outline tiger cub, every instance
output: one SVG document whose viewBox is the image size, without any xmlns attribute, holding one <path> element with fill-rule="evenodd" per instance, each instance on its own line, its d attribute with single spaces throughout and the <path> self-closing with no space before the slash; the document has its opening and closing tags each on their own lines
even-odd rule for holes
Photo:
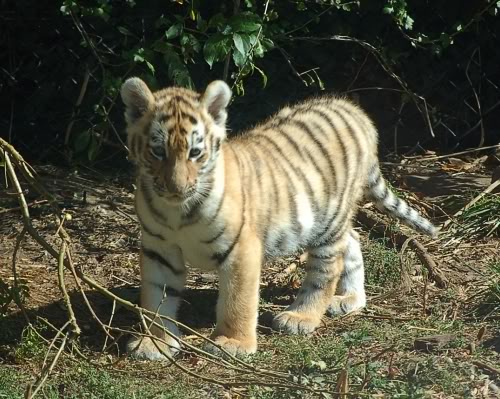
<svg viewBox="0 0 500 399">
<path fill-rule="evenodd" d="M 186 265 L 218 271 L 219 293 L 216 326 L 211 338 L 231 354 L 249 354 L 257 350 L 256 334 L 260 275 L 263 263 L 270 258 L 307 250 L 306 277 L 293 304 L 274 318 L 274 328 L 288 333 L 305 334 L 313 332 L 326 312 L 344 314 L 365 306 L 363 259 L 357 234 L 353 230 L 353 219 L 364 194 L 380 209 L 423 233 L 434 236 L 437 228 L 390 191 L 380 172 L 377 154 L 377 132 L 371 120 L 361 109 L 346 100 L 326 95 L 284 109 L 243 135 L 227 140 L 225 126 L 231 91 L 224 81 L 213 81 L 202 94 L 183 88 L 171 87 L 152 93 L 143 80 L 133 77 L 122 85 L 121 95 L 125 105 L 130 158 L 136 163 L 138 172 L 135 205 L 142 232 L 140 256 L 141 272 L 141 306 L 175 319 L 186 278 Z M 152 332 L 166 341 L 159 349 L 149 338 L 133 338 L 127 346 L 136 358 L 161 359 L 177 351 L 179 343 L 154 326 Z M 165 327 L 178 336 L 179 330 L 172 322 L 164 321 Z"/>
</svg>

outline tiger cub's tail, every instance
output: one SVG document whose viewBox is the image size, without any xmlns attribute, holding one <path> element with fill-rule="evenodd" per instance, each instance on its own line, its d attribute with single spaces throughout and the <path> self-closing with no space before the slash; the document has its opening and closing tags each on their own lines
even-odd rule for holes
<svg viewBox="0 0 500 399">
<path fill-rule="evenodd" d="M 378 163 L 372 167 L 368 176 L 367 195 L 368 199 L 372 201 L 379 210 L 402 221 L 406 225 L 417 231 L 433 237 L 437 236 L 438 230 L 430 221 L 425 218 L 416 210 L 412 208 L 403 200 L 399 198 L 391 191 L 382 175 Z"/>
</svg>

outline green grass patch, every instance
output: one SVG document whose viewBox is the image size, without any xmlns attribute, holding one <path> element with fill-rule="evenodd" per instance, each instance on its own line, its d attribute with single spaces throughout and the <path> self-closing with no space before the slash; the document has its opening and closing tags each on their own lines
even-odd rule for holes
<svg viewBox="0 0 500 399">
<path fill-rule="evenodd" d="M 139 398 L 150 399 L 193 399 L 199 397 L 199 393 L 182 380 L 169 382 L 161 381 L 151 378 L 141 378 L 128 376 L 125 371 L 120 373 L 107 371 L 84 363 L 64 362 L 64 366 L 56 368 L 52 376 L 42 388 L 39 396 L 48 399 L 57 399 L 61 398 L 70 399 L 134 399 Z M 19 399 L 23 397 L 29 381 L 34 381 L 34 377 L 30 377 L 20 371 L 10 368 L 0 366 L 0 399 Z"/>
<path fill-rule="evenodd" d="M 362 248 L 365 267 L 366 285 L 388 288 L 397 286 L 401 281 L 401 262 L 397 251 L 393 248 L 388 247 L 385 239 L 371 239 L 363 243 Z"/>
<path fill-rule="evenodd" d="M 463 211 L 463 213 L 457 217 L 455 228 L 455 233 L 461 236 L 470 238 L 475 237 L 479 237 L 500 236 L 500 195 L 494 194 L 487 194 L 470 207 Z"/>
</svg>

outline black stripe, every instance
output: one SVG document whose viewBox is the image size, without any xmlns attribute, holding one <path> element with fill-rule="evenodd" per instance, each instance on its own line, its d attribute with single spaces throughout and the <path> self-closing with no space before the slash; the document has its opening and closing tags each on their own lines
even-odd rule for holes
<svg viewBox="0 0 500 399">
<path fill-rule="evenodd" d="M 146 233 L 151 236 L 162 240 L 165 241 L 165 239 L 161 234 L 153 232 L 144 222 L 139 213 L 140 212 L 136 212 L 137 217 L 141 226 L 142 230 Z"/>
<path fill-rule="evenodd" d="M 226 230 L 226 228 L 227 227 L 223 226 L 222 230 L 218 232 L 215 236 L 210 239 L 203 241 L 202 242 L 202 243 L 207 244 L 212 244 L 214 242 L 223 235 Z"/>
<path fill-rule="evenodd" d="M 276 127 L 271 131 L 276 132 L 277 132 L 291 144 L 297 154 L 305 161 L 304 156 L 299 145 L 298 144 L 293 138 L 290 134 L 289 132 L 285 132 L 282 127 Z M 285 125 L 289 125 L 292 123 L 296 125 L 300 122 L 298 121 L 288 120 Z"/>
<path fill-rule="evenodd" d="M 219 265 L 222 265 L 231 253 L 239 240 L 243 227 L 245 223 L 245 218 L 244 215 L 238 231 L 234 239 L 227 249 L 222 252 L 217 252 L 212 255 L 212 259 L 218 262 Z"/>
<path fill-rule="evenodd" d="M 168 222 L 166 217 L 159 211 L 154 207 L 153 202 L 153 198 L 151 193 L 144 183 L 145 182 L 141 180 L 140 185 L 141 191 L 143 195 L 147 207 L 150 213 L 154 215 L 158 222 L 160 224 L 165 227 L 166 227 L 172 231 L 172 227 L 168 225 Z"/>
<path fill-rule="evenodd" d="M 142 279 L 141 284 L 145 283 L 151 285 L 165 293 L 168 297 L 181 297 L 183 296 L 183 292 L 171 287 L 169 287 L 164 284 L 147 280 L 143 280 Z"/>
<path fill-rule="evenodd" d="M 314 191 L 311 186 L 310 183 L 302 171 L 290 161 L 288 157 L 284 154 L 280 146 L 273 140 L 267 135 L 263 134 L 256 134 L 254 137 L 262 138 L 270 144 L 285 162 L 299 180 L 303 182 L 308 195 L 311 200 L 314 214 L 317 214 L 319 207 L 314 194 Z M 294 191 L 297 192 L 297 190 Z"/>
<path fill-rule="evenodd" d="M 177 95 L 173 97 L 172 97 L 170 101 L 171 102 L 175 102 L 191 107 L 193 106 L 192 99 L 191 101 L 185 98 L 184 96 Z M 185 113 L 185 110 L 182 110 L 183 113 Z M 179 104 L 174 104 L 174 106 L 178 105 Z"/>
<path fill-rule="evenodd" d="M 212 255 L 212 259 L 218 262 L 219 266 L 222 265 L 231 253 L 238 242 L 241 235 L 242 230 L 245 223 L 246 197 L 244 189 L 244 185 L 242 181 L 242 172 L 241 167 L 240 160 L 232 147 L 230 147 L 236 160 L 236 162 L 238 169 L 239 182 L 241 187 L 242 205 L 241 223 L 238 231 L 235 237 L 232 242 L 226 250 L 222 252 L 217 252 Z"/>
<path fill-rule="evenodd" d="M 343 232 L 345 225 L 350 218 L 347 217 L 348 209 L 352 206 L 350 201 L 345 200 L 350 197 L 356 181 L 355 176 L 350 179 L 350 175 L 357 173 L 357 168 L 355 167 L 357 159 L 347 160 L 347 151 L 344 151 L 345 157 L 345 168 L 347 173 L 346 180 L 346 186 L 343 191 L 340 200 L 340 209 L 338 209 L 335 216 L 329 220 L 329 225 L 326 225 L 326 230 L 316 238 L 320 242 L 324 242 L 327 238 L 331 240 L 340 238 L 340 232 Z M 357 148 L 356 155 L 360 154 L 361 150 L 360 146 L 351 124 L 349 122 L 343 115 L 336 110 L 330 110 L 340 118 L 349 132 L 349 136 L 353 138 L 353 141 Z M 340 227 L 338 225 L 338 219 L 341 217 L 345 219 Z M 333 127 L 333 123 L 328 115 L 324 113 L 324 117 L 328 120 Z M 340 142 L 342 142 L 340 135 L 336 134 Z M 343 150 L 345 150 L 345 144 L 342 144 Z M 333 232 L 329 232 L 330 228 L 333 228 Z M 336 129 L 331 129 L 335 132 L 336 132 Z M 349 185 L 349 180 L 351 181 Z"/>
<path fill-rule="evenodd" d="M 297 205 L 295 201 L 293 193 L 295 192 L 289 183 L 287 186 L 290 214 L 292 222 L 292 230 L 297 234 L 300 236 L 302 233 L 302 225 L 296 221 L 298 221 L 298 212 Z"/>
<path fill-rule="evenodd" d="M 144 256 L 145 256 L 151 260 L 157 262 L 163 266 L 169 269 L 175 275 L 181 275 L 185 273 L 185 270 L 179 270 L 175 269 L 171 263 L 169 263 L 167 259 L 166 259 L 158 253 L 153 250 L 146 248 L 143 246 L 141 249 Z"/>
<path fill-rule="evenodd" d="M 330 128 L 330 135 L 322 129 L 318 130 L 323 134 L 324 134 L 326 139 L 334 138 L 338 143 L 341 148 L 342 163 L 346 172 L 345 185 L 341 185 L 336 172 L 336 189 L 339 200 L 339 207 L 341 207 L 344 202 L 348 190 L 349 182 L 349 163 L 347 157 L 347 149 L 345 144 L 339 134 L 338 135 L 337 127 L 334 123 L 329 115 L 321 109 L 312 108 L 308 111 L 315 114 L 325 121 Z M 322 242 L 321 238 L 323 238 L 328 232 L 339 216 L 340 210 L 338 207 L 327 220 L 320 232 L 311 240 L 311 245 L 316 245 L 318 241 Z M 331 209 L 329 204 L 326 215 L 330 214 Z"/>
<path fill-rule="evenodd" d="M 185 119 L 189 119 L 189 120 L 192 125 L 196 125 L 198 122 L 195 116 L 189 113 L 184 112 L 186 111 L 181 111 L 181 117 Z"/>
<path fill-rule="evenodd" d="M 281 205 L 278 187 L 273 167 L 270 167 L 268 161 L 271 159 L 275 163 L 275 159 L 264 156 L 262 159 L 264 172 L 262 173 L 269 176 L 271 181 L 271 188 L 267 187 L 266 196 L 268 197 L 266 213 L 264 226 L 263 235 L 262 234 L 265 251 L 267 254 L 267 241 L 270 227 L 273 225 L 273 212 L 277 212 Z M 273 202 L 273 206 L 269 205 Z"/>
<path fill-rule="evenodd" d="M 309 252 L 309 256 L 315 259 L 322 260 L 329 260 L 338 256 L 338 253 L 336 252 L 326 255 L 320 255 Z M 315 247 L 315 249 L 318 249 L 320 247 Z"/>
<path fill-rule="evenodd" d="M 346 166 L 346 170 L 348 165 L 347 156 L 347 149 L 343 141 L 338 134 L 337 128 L 328 114 L 320 109 L 312 108 L 308 111 L 315 114 L 325 121 L 331 130 L 331 134 L 328 134 L 328 132 L 325 132 L 324 129 L 320 128 L 318 130 L 324 137 L 328 141 L 332 139 L 335 139 L 341 148 L 341 153 L 337 155 L 342 156 L 342 164 Z M 341 183 L 336 178 L 336 187 L 337 193 L 340 189 L 339 184 Z M 335 175 L 337 175 L 337 172 L 332 163 L 332 169 Z"/>
<path fill-rule="evenodd" d="M 158 118 L 159 122 L 163 123 L 167 121 L 172 117 L 172 115 L 165 113 L 161 113 Z"/>
<path fill-rule="evenodd" d="M 180 227 L 184 227 L 193 224 L 197 222 L 201 219 L 201 215 L 198 215 L 198 218 L 193 219 L 193 218 L 201 207 L 205 202 L 210 195 L 212 191 L 213 187 L 213 178 L 212 178 L 202 183 L 207 183 L 210 185 L 208 190 L 204 189 L 203 193 L 198 193 L 198 198 L 196 202 L 192 204 L 192 205 L 186 213 L 182 215 L 183 222 Z M 199 198 L 201 195 L 201 199 Z"/>
<path fill-rule="evenodd" d="M 259 145 L 260 144 L 257 140 L 254 145 L 258 145 L 259 150 L 264 152 L 268 155 L 262 158 L 271 161 L 280 169 L 286 180 L 289 206 L 289 215 L 293 217 L 294 213 L 296 222 L 296 213 L 297 211 L 295 202 L 293 199 L 293 194 L 298 192 L 293 179 L 291 179 L 288 170 L 283 166 L 282 161 L 283 157 L 279 158 L 265 145 Z M 277 187 L 276 179 L 273 172 L 277 168 L 271 167 L 267 169 L 271 172 L 271 178 L 275 187 L 276 194 L 276 209 L 280 209 L 281 205 L 280 191 Z M 282 234 L 272 249 L 277 248 L 281 250 L 280 248 L 285 238 Z M 297 230 L 294 231 L 301 231 L 302 226 L 298 223 L 293 223 L 293 227 Z M 258 135 L 252 135 L 258 139 L 261 137 L 267 138 L 269 140 L 266 136 Z M 267 241 L 268 228 L 264 233 Z M 270 251 L 271 253 L 275 251 Z"/>
<path fill-rule="evenodd" d="M 308 137 L 312 140 L 318 151 L 318 153 L 322 154 L 328 165 L 331 178 L 337 180 L 335 167 L 332 161 L 330 152 L 326 148 L 317 136 L 316 134 L 313 134 Z M 312 125 L 315 131 L 319 131 L 323 136 L 327 135 L 323 128 L 315 122 L 311 122 Z M 337 141 L 339 139 L 335 138 Z"/>
<path fill-rule="evenodd" d="M 253 146 L 248 146 L 244 149 L 249 153 L 250 157 L 250 158 L 249 162 L 253 171 L 254 171 L 257 183 L 259 194 L 257 197 L 259 198 L 261 197 L 262 189 L 262 160 L 258 153 L 251 147 Z"/>
</svg>

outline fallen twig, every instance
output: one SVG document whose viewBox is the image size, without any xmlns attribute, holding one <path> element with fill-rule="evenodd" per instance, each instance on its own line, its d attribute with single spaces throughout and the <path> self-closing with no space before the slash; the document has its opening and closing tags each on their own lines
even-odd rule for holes
<svg viewBox="0 0 500 399">
<path fill-rule="evenodd" d="M 399 248 L 402 248 L 405 244 L 414 251 L 420 261 L 427 270 L 431 279 L 436 282 L 436 285 L 441 288 L 445 288 L 450 284 L 444 273 L 439 268 L 434 260 L 430 255 L 425 248 L 419 241 L 412 237 L 411 238 L 400 232 L 395 232 L 388 229 L 382 219 L 374 215 L 369 214 L 365 209 L 360 209 L 358 216 L 358 220 L 364 225 L 382 235 L 388 235 Z"/>
<path fill-rule="evenodd" d="M 500 369 L 494 367 L 488 364 L 478 360 L 473 360 L 472 363 L 477 366 L 487 371 L 496 375 L 500 376 Z"/>
</svg>

